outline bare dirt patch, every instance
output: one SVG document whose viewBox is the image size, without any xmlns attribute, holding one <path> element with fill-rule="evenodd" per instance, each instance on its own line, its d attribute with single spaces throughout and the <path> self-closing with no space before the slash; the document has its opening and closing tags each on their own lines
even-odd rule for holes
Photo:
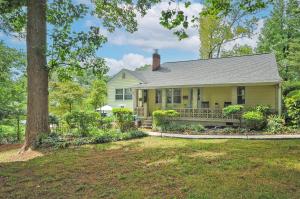
<svg viewBox="0 0 300 199">
<path fill-rule="evenodd" d="M 19 148 L 16 149 L 12 149 L 4 151 L 0 151 L 0 163 L 3 162 L 10 162 L 23 161 L 27 161 L 34 158 L 39 157 L 44 155 L 40 152 L 33 150 L 30 149 L 23 153 L 19 154 Z"/>
<path fill-rule="evenodd" d="M 2 144 L 4 145 L 0 145 L 0 152 L 9 150 L 13 149 L 17 149 L 22 147 L 22 144 Z"/>
</svg>

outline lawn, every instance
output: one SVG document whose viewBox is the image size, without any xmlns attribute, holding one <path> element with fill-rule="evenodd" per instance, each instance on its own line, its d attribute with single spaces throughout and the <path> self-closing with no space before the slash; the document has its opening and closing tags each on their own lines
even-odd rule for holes
<svg viewBox="0 0 300 199">
<path fill-rule="evenodd" d="M 49 151 L 39 151 L 45 155 L 25 162 L 0 163 L 0 198 L 142 198 L 296 198 L 300 198 L 300 140 L 270 140 L 266 141 L 244 140 L 195 140 L 173 139 L 148 137 L 146 138 L 107 144 L 91 145 L 74 148 Z M 1 154 L 6 152 L 0 150 L 0 162 Z"/>
</svg>

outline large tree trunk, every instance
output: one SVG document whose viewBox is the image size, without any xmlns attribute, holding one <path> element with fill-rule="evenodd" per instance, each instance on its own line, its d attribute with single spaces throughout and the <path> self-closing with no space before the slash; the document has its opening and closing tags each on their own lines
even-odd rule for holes
<svg viewBox="0 0 300 199">
<path fill-rule="evenodd" d="M 26 38 L 27 42 L 27 59 L 28 67 L 27 65 L 28 84 L 27 113 L 27 120 L 25 136 L 25 141 L 22 152 L 30 148 L 34 147 L 34 144 L 38 135 L 42 133 L 49 133 L 48 114 L 48 71 L 46 65 L 46 0 L 27 0 L 27 6 L 28 10 L 27 19 L 27 34 Z"/>
</svg>

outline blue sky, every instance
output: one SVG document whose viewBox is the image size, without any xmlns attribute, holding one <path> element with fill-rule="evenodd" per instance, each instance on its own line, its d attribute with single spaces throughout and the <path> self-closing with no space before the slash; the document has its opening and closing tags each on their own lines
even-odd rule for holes
<svg viewBox="0 0 300 199">
<path fill-rule="evenodd" d="M 199 53 L 200 42 L 198 36 L 198 30 L 195 28 L 188 28 L 189 38 L 182 41 L 179 41 L 172 31 L 164 29 L 159 23 L 160 11 L 168 8 L 167 2 L 163 2 L 150 9 L 145 17 L 138 17 L 138 25 L 139 23 L 138 31 L 132 34 L 128 33 L 123 30 L 117 30 L 113 33 L 109 33 L 103 28 L 102 33 L 107 36 L 108 42 L 97 52 L 98 56 L 105 58 L 110 69 L 109 75 L 112 75 L 122 68 L 134 69 L 145 64 L 150 64 L 153 49 L 158 49 L 161 56 L 161 62 L 184 60 L 197 59 L 199 58 Z M 100 20 L 92 16 L 89 16 L 75 23 L 74 28 L 78 30 L 83 30 L 92 25 L 96 25 L 101 26 Z M 0 40 L 4 40 L 8 46 L 26 50 L 25 40 L 19 40 L 15 38 L 9 37 L 0 32 Z M 186 14 L 190 16 L 197 15 L 203 6 L 199 3 L 193 3 L 190 8 L 186 9 L 181 5 Z M 248 44 L 255 47 L 257 39 L 257 34 L 251 39 L 244 39 L 236 41 L 237 43 Z M 77 3 L 81 2 L 85 3 L 89 3 L 89 0 L 73 0 Z M 259 28 L 257 32 L 258 34 L 263 21 L 260 21 Z"/>
</svg>

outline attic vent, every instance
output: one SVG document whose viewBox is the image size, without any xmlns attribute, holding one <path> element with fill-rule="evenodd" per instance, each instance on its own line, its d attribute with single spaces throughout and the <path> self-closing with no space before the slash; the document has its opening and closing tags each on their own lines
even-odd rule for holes
<svg viewBox="0 0 300 199">
<path fill-rule="evenodd" d="M 124 71 L 122 74 L 122 79 L 125 79 L 126 77 L 126 75 Z"/>
</svg>

